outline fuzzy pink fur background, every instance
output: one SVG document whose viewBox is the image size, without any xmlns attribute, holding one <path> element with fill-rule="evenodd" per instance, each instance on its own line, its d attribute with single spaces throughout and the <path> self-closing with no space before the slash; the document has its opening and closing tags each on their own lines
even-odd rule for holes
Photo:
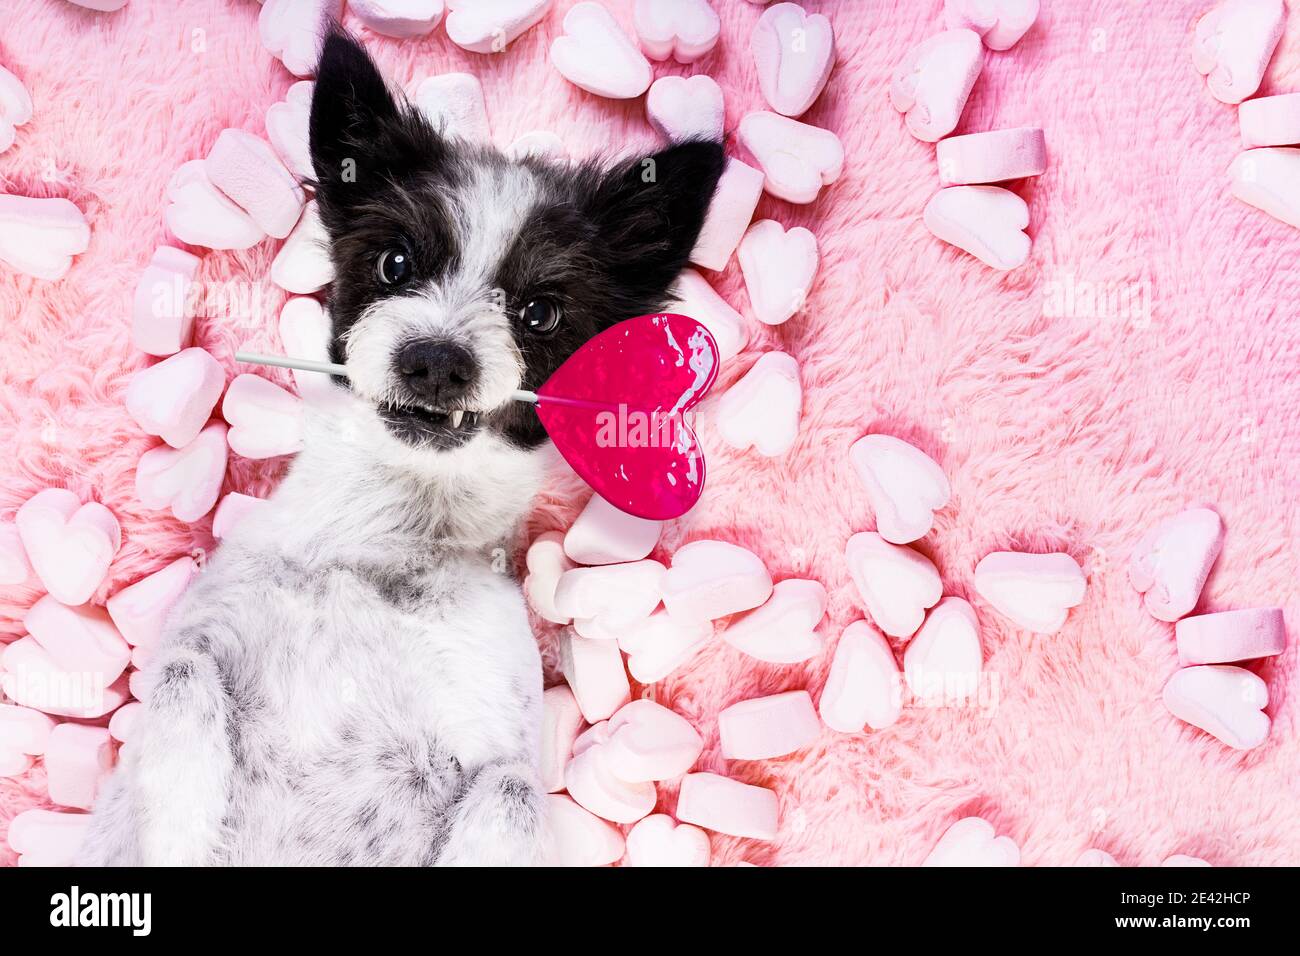
<svg viewBox="0 0 1300 956">
<path fill-rule="evenodd" d="M 930 236 L 919 215 L 938 185 L 932 147 L 912 139 L 887 101 L 888 74 L 909 46 L 942 29 L 940 0 L 806 0 L 835 24 L 839 66 L 805 121 L 837 131 L 846 148 L 845 175 L 809 207 L 764 198 L 757 215 L 813 230 L 823 263 L 806 311 L 775 330 L 750 321 L 751 347 L 725 367 L 719 393 L 766 349 L 785 348 L 801 362 L 805 397 L 800 441 L 784 459 L 736 454 L 703 425 L 712 474 L 705 502 L 665 531 L 660 558 L 694 537 L 719 537 L 755 549 L 777 577 L 816 577 L 831 591 L 826 653 L 802 666 L 765 666 L 718 641 L 656 688 L 657 699 L 689 717 L 707 740 L 699 766 L 774 788 L 781 798 L 782 836 L 770 845 L 713 835 L 714 861 L 774 864 L 918 864 L 954 819 L 977 812 L 1020 844 L 1024 864 L 1068 865 L 1089 845 L 1108 850 L 1124 865 L 1150 865 L 1179 852 L 1223 865 L 1300 864 L 1297 650 L 1254 666 L 1269 684 L 1272 734 L 1260 749 L 1240 754 L 1170 716 L 1159 695 L 1177 662 L 1171 627 L 1149 617 L 1125 577 L 1127 552 L 1150 523 L 1194 501 L 1214 504 L 1227 525 L 1226 546 L 1202 598 L 1203 610 L 1279 603 L 1299 628 L 1300 233 L 1229 197 L 1225 168 L 1240 149 L 1235 110 L 1212 99 L 1189 61 L 1190 25 L 1210 0 L 1045 0 L 1040 22 L 1011 52 L 990 54 L 959 132 L 1028 124 L 1045 128 L 1051 168 L 1021 190 L 1030 203 L 1033 250 L 1028 265 L 1003 275 Z M 123 523 L 124 545 L 97 600 L 187 551 L 212 548 L 209 518 L 189 527 L 140 507 L 132 492 L 136 460 L 156 440 L 140 434 L 121 406 L 128 377 L 147 363 L 127 341 L 133 285 L 156 244 L 167 240 L 161 216 L 166 179 L 181 162 L 202 156 L 224 126 L 264 133 L 263 115 L 294 80 L 258 43 L 254 0 L 132 0 L 119 13 L 95 14 L 60 0 L 1 0 L 0 60 L 28 85 L 36 114 L 0 162 L 3 192 L 71 198 L 92 223 L 91 245 L 62 282 L 33 281 L 0 263 L 0 518 L 49 484 L 107 503 Z M 954 497 L 920 547 L 940 568 L 947 592 L 972 600 L 980 614 L 986 673 L 997 694 L 982 709 L 908 709 L 892 729 L 858 736 L 825 732 L 815 746 L 781 760 L 727 763 L 718 752 L 716 712 L 739 699 L 806 687 L 818 698 L 840 630 L 863 614 L 842 557 L 847 537 L 875 523 L 846 455 L 850 442 L 871 430 L 911 440 L 945 467 Z M 558 0 L 549 18 L 500 55 L 465 54 L 439 29 L 417 42 L 361 34 L 391 79 L 401 84 L 453 69 L 481 77 L 497 142 L 540 127 L 557 131 L 573 153 L 642 151 L 654 141 L 640 99 L 619 104 L 582 93 L 553 71 L 545 53 L 571 0 Z M 1088 595 L 1057 636 L 1020 633 L 980 600 L 971 587 L 975 562 L 995 549 L 1067 550 L 1090 572 Z M 284 296 L 267 278 L 274 240 L 242 253 L 203 252 L 202 280 L 251 282 L 251 305 L 199 320 L 196 340 L 232 368 L 236 346 L 278 347 L 274 320 Z M 761 8 L 740 0 L 714 0 L 725 25 L 720 46 L 695 66 L 723 84 L 730 131 L 747 111 L 764 108 L 747 43 Z M 1144 301 L 1150 316 L 1124 317 L 1053 305 L 1053 283 L 1072 282 Z M 13 862 L 3 837 L 10 816 L 42 800 L 40 765 L 26 778 L 0 780 L 0 862 Z M 1294 10 L 1262 93 L 1300 88 L 1300 14 Z M 232 458 L 226 489 L 266 494 L 285 465 Z M 560 480 L 528 528 L 560 527 L 584 500 L 575 480 Z M 0 592 L 0 641 L 15 638 L 36 590 Z M 715 285 L 742 312 L 749 307 L 735 262 Z M 630 2 L 607 3 L 630 29 Z M 695 71 L 659 64 L 656 75 Z M 659 809 L 676 807 L 670 786 Z"/>
</svg>

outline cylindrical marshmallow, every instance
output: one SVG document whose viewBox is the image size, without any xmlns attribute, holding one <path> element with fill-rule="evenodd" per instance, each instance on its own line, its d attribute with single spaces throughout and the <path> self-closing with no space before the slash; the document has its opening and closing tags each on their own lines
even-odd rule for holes
<svg viewBox="0 0 1300 956">
<path fill-rule="evenodd" d="M 1290 146 L 1300 144 L 1300 93 L 1290 93 L 1247 100 L 1240 104 L 1238 116 L 1242 140 L 1246 147 Z"/>
<path fill-rule="evenodd" d="M 1184 618 L 1176 622 L 1175 631 L 1180 662 L 1183 666 L 1227 663 L 1277 655 L 1285 650 L 1287 638 L 1282 609 L 1274 607 L 1226 611 Z"/>
<path fill-rule="evenodd" d="M 807 691 L 800 690 L 766 697 L 742 701 L 728 707 L 718 714 L 718 723 L 723 756 L 729 759 L 758 760 L 784 756 L 808 746 L 820 736 L 820 721 Z"/>
<path fill-rule="evenodd" d="M 773 791 L 711 773 L 691 773 L 683 777 L 679 794 L 676 817 L 679 821 L 693 824 L 720 833 L 762 840 L 775 840 L 778 828 L 778 801 Z"/>
<path fill-rule="evenodd" d="M 936 148 L 940 180 L 943 186 L 971 184 L 987 184 L 1041 175 L 1046 169 L 1046 151 L 1043 131 L 1039 128 L 1025 127 L 961 135 L 940 140 Z"/>
</svg>

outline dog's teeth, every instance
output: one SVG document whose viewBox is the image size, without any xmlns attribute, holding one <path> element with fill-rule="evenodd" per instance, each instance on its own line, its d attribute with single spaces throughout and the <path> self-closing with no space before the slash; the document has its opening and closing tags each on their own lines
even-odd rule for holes
<svg viewBox="0 0 1300 956">
<path fill-rule="evenodd" d="M 459 409 L 450 412 L 450 423 L 453 428 L 459 428 L 461 424 L 464 413 L 464 411 Z"/>
</svg>

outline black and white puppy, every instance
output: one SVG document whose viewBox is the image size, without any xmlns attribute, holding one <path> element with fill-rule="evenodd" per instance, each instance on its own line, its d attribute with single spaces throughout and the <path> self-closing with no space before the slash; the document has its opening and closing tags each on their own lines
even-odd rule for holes
<svg viewBox="0 0 1300 956">
<path fill-rule="evenodd" d="M 304 448 L 263 512 L 235 528 L 169 618 L 165 638 L 146 675 L 147 707 L 95 812 L 85 859 L 100 864 L 524 864 L 544 859 L 546 827 L 537 771 L 542 684 L 539 656 L 517 583 L 493 562 L 493 549 L 507 542 L 543 478 L 546 438 L 532 409 L 509 399 L 513 390 L 537 388 L 580 344 L 616 321 L 661 309 L 698 236 L 725 160 L 720 143 L 688 142 L 609 168 L 509 159 L 440 131 L 389 89 L 360 45 L 337 30 L 325 41 L 311 112 L 310 138 L 320 212 L 329 234 L 336 275 L 330 295 L 334 360 L 346 365 L 349 378 L 306 414 Z"/>
</svg>

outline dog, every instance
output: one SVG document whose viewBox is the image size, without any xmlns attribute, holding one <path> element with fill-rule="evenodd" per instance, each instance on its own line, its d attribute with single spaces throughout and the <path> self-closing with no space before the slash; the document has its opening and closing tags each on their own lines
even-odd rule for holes
<svg viewBox="0 0 1300 956">
<path fill-rule="evenodd" d="M 700 232 L 725 161 L 721 142 L 685 141 L 614 165 L 512 158 L 439 129 L 388 87 L 361 44 L 334 26 L 324 38 L 309 122 L 315 193 L 336 273 L 329 294 L 333 359 L 348 370 L 304 415 L 304 446 L 265 508 L 233 529 L 169 616 L 162 641 L 144 676 L 147 703 L 93 814 L 83 862 L 104 865 L 529 865 L 547 859 L 545 803 L 538 773 L 542 688 L 541 661 L 520 590 L 503 555 L 555 455 L 533 409 L 510 398 L 515 389 L 535 389 L 585 341 L 617 321 L 662 310 Z"/>
</svg>

